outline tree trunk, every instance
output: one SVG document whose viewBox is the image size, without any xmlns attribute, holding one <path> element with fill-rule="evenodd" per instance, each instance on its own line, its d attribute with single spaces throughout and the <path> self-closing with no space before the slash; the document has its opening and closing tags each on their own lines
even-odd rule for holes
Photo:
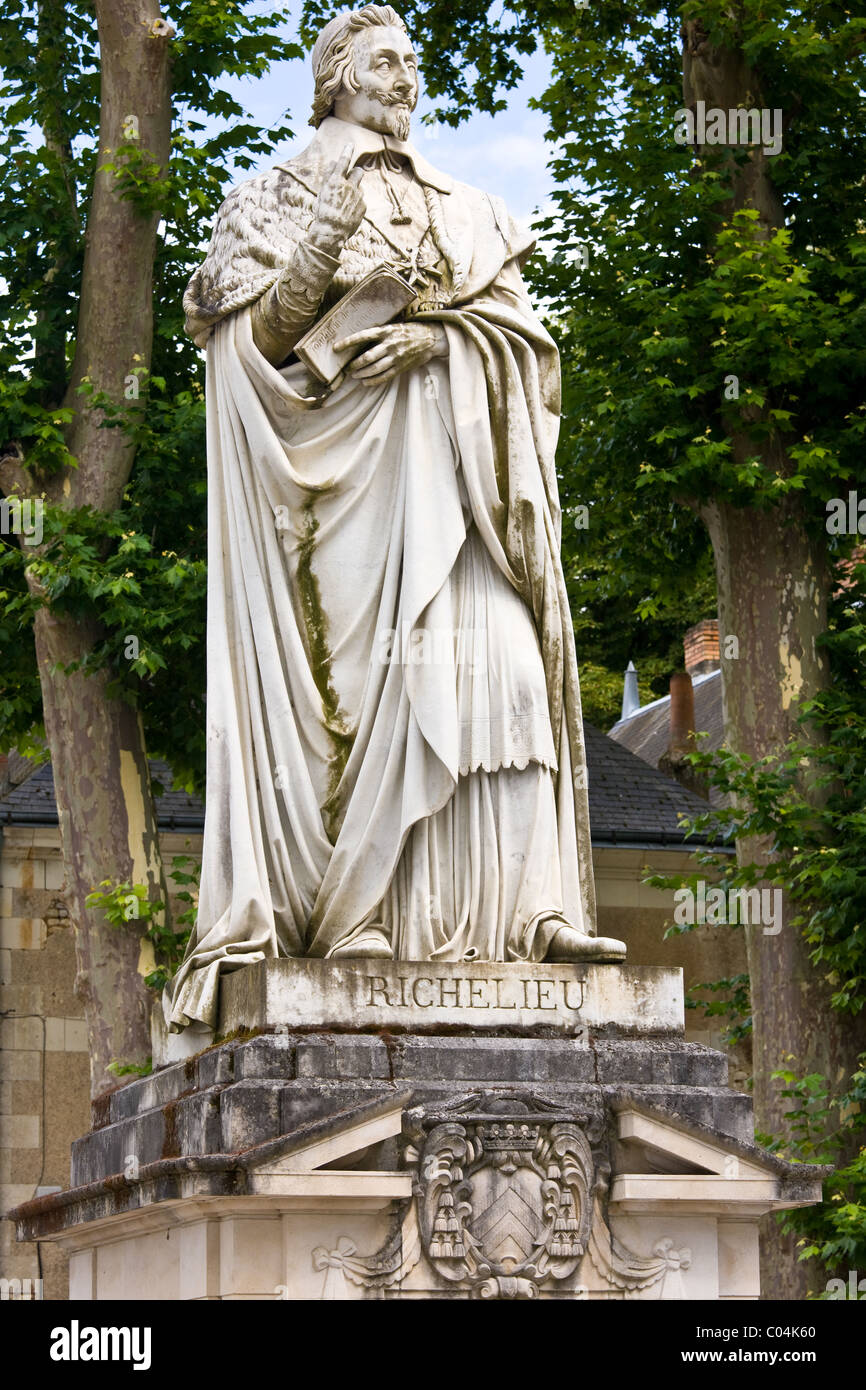
<svg viewBox="0 0 866 1390">
<path fill-rule="evenodd" d="M 121 928 L 110 926 L 101 908 L 86 908 L 84 899 L 103 880 L 146 884 L 150 900 L 166 900 L 147 762 L 139 716 L 127 703 L 106 697 L 107 672 L 63 674 L 63 666 L 83 660 L 99 638 L 97 626 L 53 616 L 47 607 L 37 613 L 35 630 L 46 731 L 52 754 L 55 791 L 63 845 L 67 897 L 72 907 L 76 933 L 77 989 L 85 1008 L 90 1046 L 92 1095 L 117 1082 L 107 1068 L 112 1061 L 143 1063 L 150 1051 L 149 1013 L 153 997 L 143 980 L 155 964 L 152 947 L 133 920 Z"/>
<path fill-rule="evenodd" d="M 738 638 L 739 657 L 722 661 L 725 737 L 732 750 L 755 760 L 779 751 L 790 737 L 804 733 L 796 721 L 800 704 L 826 687 L 829 672 L 815 639 L 826 629 L 827 574 L 823 547 L 810 540 L 793 503 L 773 510 L 740 509 L 717 503 L 701 508 L 715 551 L 721 647 L 729 635 Z M 784 1134 L 786 1103 L 771 1072 L 787 1065 L 799 1073 L 821 1072 L 833 1082 L 849 1075 L 866 1043 L 866 1026 L 832 1010 L 830 988 L 809 961 L 809 951 L 800 929 L 790 924 L 797 911 L 783 892 L 781 918 L 768 933 L 760 922 L 745 927 L 753 1011 L 754 1098 L 757 1127 L 766 1132 Z M 809 1286 L 809 1271 L 797 1262 L 793 1243 L 768 1221 L 762 1246 L 762 1286 L 765 1298 L 803 1298 Z M 771 845 L 765 837 L 750 837 L 738 841 L 739 863 L 770 863 Z"/>
<path fill-rule="evenodd" d="M 762 510 L 701 501 L 698 507 L 712 538 L 716 567 L 722 652 L 726 636 L 738 639 L 739 657 L 721 660 L 726 741 L 732 750 L 755 760 L 779 751 L 791 737 L 804 734 L 797 722 L 798 707 L 827 687 L 830 672 L 815 639 L 826 629 L 829 577 L 823 544 L 809 537 L 797 500 Z M 800 1073 L 821 1072 L 834 1082 L 850 1074 L 864 1045 L 864 1029 L 832 1010 L 829 988 L 810 963 L 801 931 L 789 924 L 795 912 L 783 894 L 780 932 L 768 935 L 760 923 L 746 928 L 753 1015 L 754 1103 L 758 1130 L 784 1134 L 785 1103 L 771 1072 L 788 1063 Z M 708 108 L 764 107 L 759 77 L 736 48 L 711 48 L 699 19 L 684 25 L 683 91 L 687 107 L 702 99 Z M 759 146 L 750 150 L 750 158 L 738 166 L 722 146 L 698 153 L 725 166 L 731 180 L 732 198 L 718 209 L 726 218 L 739 208 L 752 207 L 759 212 L 759 233 L 767 237 L 784 224 L 783 206 L 770 176 L 770 161 Z M 762 1238 L 762 1293 L 765 1298 L 804 1299 L 810 1283 L 807 1267 L 797 1262 L 795 1243 L 768 1219 Z M 768 466 L 784 477 L 796 472 L 778 436 L 758 446 L 750 439 L 745 416 L 743 430 L 730 438 L 735 457 L 761 453 Z M 768 864 L 772 846 L 763 838 L 738 841 L 738 862 Z"/>
<path fill-rule="evenodd" d="M 147 883 L 150 897 L 167 901 L 142 729 L 138 716 L 124 701 L 107 696 L 108 673 L 64 672 L 70 664 L 83 662 L 101 637 L 98 624 L 44 607 L 36 616 L 35 635 L 48 741 L 53 767 L 69 903 L 75 925 L 79 988 L 89 1025 L 92 1095 L 117 1082 L 107 1069 L 112 1061 L 142 1063 L 150 1052 L 149 1013 L 152 998 L 142 980 L 153 964 L 150 947 L 133 921 L 121 930 L 109 926 L 102 911 L 87 909 L 84 898 L 104 879 Z M 133 463 L 133 446 L 121 428 L 103 428 L 103 414 L 78 393 L 82 382 L 122 406 L 128 377 L 149 366 L 153 331 L 152 276 L 159 216 L 122 197 L 116 173 L 102 168 L 96 175 L 87 220 L 84 266 L 75 353 L 63 403 L 77 411 L 66 440 L 76 465 L 50 477 L 35 478 L 20 467 L 21 460 L 5 459 L 0 478 L 6 489 L 42 493 L 48 501 L 72 511 L 86 505 L 108 513 L 120 506 Z M 111 163 L 115 152 L 136 131 L 138 147 L 164 171 L 168 164 L 171 120 L 170 35 L 155 0 L 95 0 L 101 56 L 100 162 Z"/>
</svg>

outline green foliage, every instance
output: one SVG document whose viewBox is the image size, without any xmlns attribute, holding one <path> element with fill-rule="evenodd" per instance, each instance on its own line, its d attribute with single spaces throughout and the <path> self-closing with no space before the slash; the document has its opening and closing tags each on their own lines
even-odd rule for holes
<svg viewBox="0 0 866 1390">
<path fill-rule="evenodd" d="M 89 661 L 111 669 L 113 688 L 142 710 L 149 753 L 166 758 L 184 785 L 202 787 L 204 755 L 205 440 L 203 358 L 183 333 L 182 296 L 189 276 L 202 257 L 204 236 L 231 178 L 292 133 L 284 122 L 262 133 L 224 85 L 227 78 L 262 76 L 274 62 L 299 55 L 302 49 L 282 36 L 288 12 L 277 7 L 262 14 L 252 0 L 192 0 L 164 5 L 163 15 L 172 25 L 173 135 L 169 167 L 162 171 L 128 128 L 117 149 L 99 149 L 99 55 L 91 6 L 84 0 L 9 0 L 0 19 L 3 127 L 0 133 L 0 194 L 4 209 L 0 248 L 0 453 L 14 441 L 37 481 L 73 464 L 65 443 L 78 400 L 67 395 L 79 304 L 88 205 L 97 166 L 109 171 L 144 215 L 162 215 L 154 271 L 154 341 L 150 379 L 139 368 L 128 401 L 106 403 L 105 428 L 124 428 L 137 457 L 120 511 L 108 518 L 65 508 L 48 509 L 45 547 L 29 553 L 0 537 L 0 638 L 4 653 L 4 688 L 0 698 L 0 747 L 40 735 L 41 701 L 31 630 L 38 601 L 97 620 L 103 634 Z M 26 582 L 27 564 L 46 587 L 43 599 L 34 599 Z M 131 658 L 129 636 L 137 639 L 139 655 Z"/>
<path fill-rule="evenodd" d="M 751 0 L 631 6 L 616 0 L 581 8 L 566 0 L 517 1 L 500 12 L 474 0 L 455 8 L 444 0 L 408 0 L 401 8 L 420 51 L 427 90 L 441 101 L 438 116 L 455 125 L 473 109 L 496 111 L 521 76 L 521 57 L 543 44 L 553 63 L 553 80 L 534 105 L 547 117 L 556 211 L 539 223 L 546 253 L 529 261 L 531 287 L 547 303 L 562 352 L 564 408 L 559 465 L 564 511 L 564 549 L 580 656 L 618 677 L 629 659 L 662 658 L 666 669 L 652 676 L 652 694 L 664 694 L 664 677 L 682 661 L 678 645 L 685 627 L 715 612 L 708 542 L 694 512 L 715 499 L 764 509 L 793 498 L 809 531 L 822 536 L 827 499 L 857 484 L 866 428 L 866 228 L 862 215 L 862 171 L 866 156 L 866 18 L 825 0 Z M 785 222 L 767 236 L 754 208 L 732 206 L 731 175 L 745 168 L 752 151 L 703 149 L 702 162 L 674 139 L 675 113 L 683 104 L 682 22 L 698 15 L 712 42 L 740 50 L 755 70 L 761 104 L 784 111 L 784 149 L 767 162 Z M 591 680 L 589 704 L 595 719 L 614 717 L 612 693 Z M 306 0 L 307 35 L 332 8 L 321 0 Z M 577 504 L 589 507 L 589 527 L 576 532 L 569 521 Z"/>
<path fill-rule="evenodd" d="M 707 851 L 697 851 L 699 864 L 720 873 L 723 891 L 767 881 L 780 887 L 797 907 L 791 924 L 803 932 L 813 963 L 831 986 L 833 1008 L 852 1017 L 861 1013 L 866 1001 L 866 696 L 862 675 L 866 645 L 866 562 L 850 566 L 831 606 L 831 628 L 825 639 L 837 680 L 835 686 L 801 708 L 803 736 L 773 757 L 755 764 L 727 752 L 690 754 L 690 762 L 706 771 L 710 784 L 733 800 L 722 810 L 713 809 L 687 823 L 688 831 L 733 836 L 769 835 L 774 858 L 769 867 L 737 863 Z M 787 1213 L 782 1225 L 800 1235 L 801 1259 L 818 1259 L 830 1274 L 866 1268 L 866 1149 L 858 1143 L 866 1120 L 866 1056 L 851 1077 L 831 1080 L 817 1074 L 798 1077 L 795 1058 L 776 1075 L 783 1084 L 782 1095 L 789 1103 L 784 1134 L 765 1138 L 771 1146 L 794 1160 L 839 1164 L 826 1184 L 823 1205 Z M 649 881 L 659 888 L 695 887 L 698 875 L 653 876 Z M 699 987 L 730 995 L 731 980 Z M 733 1037 L 741 1036 L 745 1024 L 735 1016 Z"/>
<path fill-rule="evenodd" d="M 686 1008 L 701 1008 L 704 1017 L 723 1018 L 728 1021 L 724 1036 L 727 1045 L 732 1046 L 752 1033 L 751 1005 L 748 974 L 738 974 L 731 977 L 712 982 L 706 982 L 694 985 L 687 993 L 685 1002 Z M 701 999 L 697 997 L 698 992 L 720 997 Z"/>
<path fill-rule="evenodd" d="M 784 1138 L 763 1136 L 764 1142 L 790 1160 L 833 1164 L 834 1170 L 825 1181 L 825 1201 L 821 1206 L 784 1213 L 780 1219 L 783 1227 L 797 1235 L 800 1260 L 817 1259 L 829 1275 L 840 1275 L 845 1282 L 849 1271 L 866 1270 L 866 1147 L 858 1142 L 866 1126 L 866 1054 L 861 1055 L 858 1068 L 839 1092 L 821 1074 L 799 1075 L 788 1067 L 773 1074 L 783 1085 L 781 1093 L 791 1105 L 787 1114 L 788 1133 Z M 825 1300 L 839 1297 L 838 1292 L 825 1290 L 816 1296 Z"/>
<path fill-rule="evenodd" d="M 175 897 L 188 904 L 173 924 L 166 919 L 166 904 L 161 900 L 150 900 L 147 885 L 114 882 L 105 880 L 85 898 L 88 908 L 101 908 L 112 928 L 124 929 L 130 921 L 144 925 L 144 936 L 153 944 L 156 967 L 145 978 L 145 986 L 160 994 L 181 963 L 187 942 L 195 925 L 198 895 L 199 867 L 191 856 L 174 856 L 168 877 L 179 887 Z"/>
<path fill-rule="evenodd" d="M 120 197 L 133 203 L 143 217 L 158 213 L 170 202 L 172 186 L 170 178 L 165 177 L 162 167 L 149 151 L 132 142 L 126 142 L 110 153 L 111 157 L 99 166 L 99 172 L 106 172 L 114 175 L 117 189 Z"/>
</svg>

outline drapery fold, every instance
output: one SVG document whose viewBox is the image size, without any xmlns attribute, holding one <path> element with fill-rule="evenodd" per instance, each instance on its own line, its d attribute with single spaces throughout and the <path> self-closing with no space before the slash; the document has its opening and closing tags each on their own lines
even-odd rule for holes
<svg viewBox="0 0 866 1390">
<path fill-rule="evenodd" d="M 468 539 L 496 579 L 489 599 L 526 660 L 488 690 L 503 703 L 493 714 L 498 740 L 494 761 L 503 769 L 539 765 L 555 799 L 559 902 L 541 902 L 584 932 L 595 933 L 594 902 L 579 689 L 570 616 L 559 554 L 560 526 L 554 466 L 559 407 L 557 350 L 529 306 L 513 259 L 483 294 L 434 316 L 446 327 L 449 356 L 408 371 L 386 386 L 370 387 L 347 380 L 323 403 L 312 401 L 302 367 L 272 368 L 253 345 L 248 307 L 218 322 L 208 342 L 209 571 L 206 824 L 197 930 L 185 960 L 166 995 L 166 1017 L 174 1029 L 194 1019 L 215 1026 L 219 972 L 280 955 L 324 956 L 356 939 L 399 881 L 410 835 L 452 802 L 465 759 L 472 697 L 464 653 L 447 641 L 435 642 L 436 660 L 406 661 L 403 635 L 454 633 L 457 565 Z M 489 821 L 495 796 L 489 790 L 476 802 Z M 510 954 L 533 955 L 530 937 Z"/>
</svg>

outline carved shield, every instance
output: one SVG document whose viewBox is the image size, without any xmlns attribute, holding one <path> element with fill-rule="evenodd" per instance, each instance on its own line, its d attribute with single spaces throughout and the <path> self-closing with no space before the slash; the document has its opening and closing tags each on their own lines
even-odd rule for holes
<svg viewBox="0 0 866 1390">
<path fill-rule="evenodd" d="M 477 1297 L 537 1297 L 540 1285 L 548 1279 L 562 1280 L 572 1274 L 585 1251 L 591 1223 L 594 1167 L 590 1145 L 578 1125 L 570 1120 L 529 1112 L 528 1107 L 515 1102 L 509 1114 L 468 1114 L 435 1126 L 428 1135 L 421 1159 L 422 1189 L 418 1207 L 424 1250 L 432 1264 L 445 1279 L 468 1286 Z"/>
</svg>

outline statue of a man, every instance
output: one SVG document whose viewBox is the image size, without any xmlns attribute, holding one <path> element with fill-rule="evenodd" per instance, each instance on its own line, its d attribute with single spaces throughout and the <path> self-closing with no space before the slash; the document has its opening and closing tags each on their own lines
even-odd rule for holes
<svg viewBox="0 0 866 1390">
<path fill-rule="evenodd" d="M 403 22 L 390 6 L 370 5 L 330 21 L 313 48 L 315 138 L 302 154 L 235 189 L 220 209 L 209 253 L 186 292 L 187 329 L 208 352 L 209 562 L 206 826 L 197 930 L 165 1002 L 171 1027 L 215 1023 L 219 972 L 276 956 L 464 961 L 620 960 L 625 946 L 596 936 L 583 740 L 574 641 L 559 552 L 560 520 L 554 465 L 559 405 L 558 351 L 531 307 L 520 274 L 533 240 L 513 223 L 501 201 L 440 173 L 407 140 L 418 93 L 417 61 Z M 317 384 L 292 350 L 323 313 L 383 264 L 401 273 L 418 295 L 401 319 L 333 344 L 356 355 L 332 390 Z"/>
</svg>

